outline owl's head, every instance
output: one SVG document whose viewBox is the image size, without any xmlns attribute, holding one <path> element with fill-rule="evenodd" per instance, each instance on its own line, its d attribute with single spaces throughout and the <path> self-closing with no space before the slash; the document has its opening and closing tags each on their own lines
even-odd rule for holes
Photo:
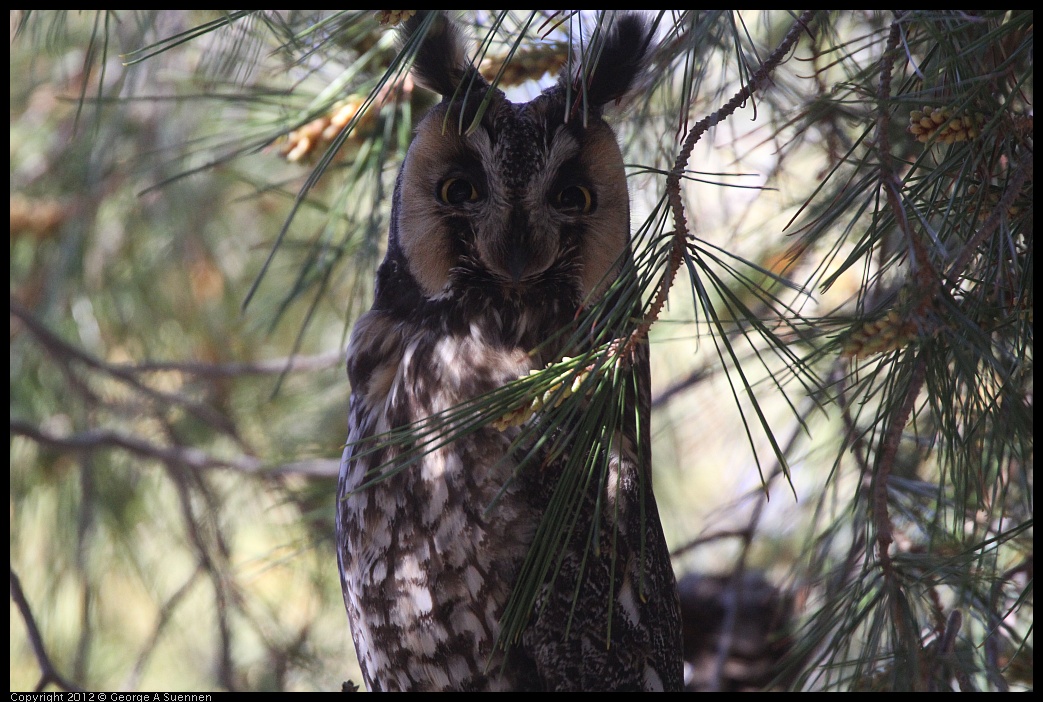
<svg viewBox="0 0 1043 702">
<path fill-rule="evenodd" d="M 468 60 L 458 28 L 444 15 L 414 17 L 405 28 L 407 41 L 416 47 L 413 74 L 418 84 L 441 95 L 443 100 L 421 120 L 398 179 L 388 257 L 407 269 L 423 295 L 432 299 L 452 291 L 458 272 L 477 267 L 486 279 L 506 289 L 523 290 L 564 269 L 571 273 L 572 291 L 577 302 L 600 294 L 615 276 L 629 249 L 629 201 L 622 157 L 613 132 L 602 118 L 602 108 L 629 93 L 642 69 L 649 42 L 649 28 L 639 16 L 620 13 L 605 20 L 605 29 L 586 55 L 597 57 L 596 66 L 576 60 L 567 63 L 557 83 L 529 102 L 513 103 L 486 82 Z"/>
</svg>

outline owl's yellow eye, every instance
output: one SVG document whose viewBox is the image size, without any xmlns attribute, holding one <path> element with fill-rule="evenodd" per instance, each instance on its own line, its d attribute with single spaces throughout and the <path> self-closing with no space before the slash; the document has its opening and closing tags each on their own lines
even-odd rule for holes
<svg viewBox="0 0 1043 702">
<path fill-rule="evenodd" d="M 464 204 L 466 202 L 472 202 L 478 200 L 478 193 L 473 184 L 466 180 L 461 178 L 447 178 L 441 185 L 439 191 L 440 198 L 443 203 L 456 206 Z"/>
<path fill-rule="evenodd" d="M 588 188 L 578 185 L 569 185 L 561 190 L 558 194 L 556 200 L 559 207 L 565 209 L 574 210 L 584 214 L 589 213 L 593 207 L 593 199 L 591 193 Z"/>
</svg>

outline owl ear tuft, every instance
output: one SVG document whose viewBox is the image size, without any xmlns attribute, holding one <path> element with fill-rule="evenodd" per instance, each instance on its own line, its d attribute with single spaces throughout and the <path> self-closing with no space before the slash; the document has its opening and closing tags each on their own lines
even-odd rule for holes
<svg viewBox="0 0 1043 702">
<path fill-rule="evenodd" d="M 464 40 L 457 25 L 442 11 L 419 11 L 404 23 L 402 31 L 402 50 L 414 53 L 413 77 L 419 85 L 445 97 L 452 97 L 464 79 L 470 79 L 477 73 L 466 57 Z"/>
<path fill-rule="evenodd" d="M 589 105 L 600 107 L 621 98 L 637 86 L 638 80 L 645 67 L 654 30 L 641 15 L 630 13 L 619 13 L 607 28 L 600 31 L 583 58 L 569 62 L 562 70 L 560 84 L 571 82 L 573 91 L 582 90 L 582 82 L 586 79 L 586 98 Z"/>
</svg>

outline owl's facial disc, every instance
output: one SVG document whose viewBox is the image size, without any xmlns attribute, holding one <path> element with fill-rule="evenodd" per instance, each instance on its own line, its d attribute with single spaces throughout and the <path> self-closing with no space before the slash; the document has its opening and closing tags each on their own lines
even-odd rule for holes
<svg viewBox="0 0 1043 702">
<path fill-rule="evenodd" d="M 403 167 L 396 232 L 411 273 L 429 298 L 445 294 L 453 286 L 453 271 L 478 267 L 505 288 L 518 291 L 543 284 L 550 270 L 560 283 L 564 271 L 575 281 L 569 296 L 584 298 L 599 294 L 613 277 L 627 250 L 629 234 L 629 203 L 621 157 L 611 129 L 599 119 L 564 121 L 564 107 L 557 92 L 549 92 L 528 103 L 514 104 L 499 95 L 472 132 L 459 133 L 457 108 L 443 103 L 423 119 Z"/>
</svg>

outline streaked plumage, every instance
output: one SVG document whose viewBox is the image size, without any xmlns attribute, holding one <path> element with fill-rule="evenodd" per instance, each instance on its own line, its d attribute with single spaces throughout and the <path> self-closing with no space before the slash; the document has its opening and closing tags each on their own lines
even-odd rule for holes
<svg viewBox="0 0 1043 702">
<path fill-rule="evenodd" d="M 457 130 L 461 108 L 466 127 L 489 87 L 467 62 L 456 27 L 444 17 L 419 15 L 406 24 L 407 35 L 429 25 L 413 70 L 418 82 L 445 97 L 419 124 L 396 185 L 387 255 L 378 272 L 374 306 L 355 325 L 347 355 L 351 389 L 348 444 L 341 469 L 337 509 L 338 553 L 346 606 L 364 679 L 370 690 L 679 689 L 681 685 L 681 633 L 676 587 L 650 484 L 648 362 L 641 348 L 626 401 L 631 416 L 609 446 L 607 484 L 591 489 L 581 504 L 580 524 L 592 524 L 601 490 L 599 550 L 589 550 L 584 528 L 569 541 L 554 585 L 545 582 L 522 639 L 506 653 L 496 646 L 504 607 L 568 454 L 540 449 L 519 467 L 526 450 L 510 449 L 522 428 L 499 431 L 488 426 L 429 452 L 394 475 L 360 491 L 375 470 L 393 468 L 409 454 L 409 447 L 388 443 L 367 447 L 366 440 L 469 401 L 578 350 L 562 346 L 586 306 L 604 295 L 629 254 L 629 204 L 622 159 L 612 131 L 600 117 L 601 108 L 630 90 L 648 47 L 648 27 L 634 15 L 616 17 L 586 91 L 588 113 L 566 114 L 565 86 L 570 75 L 529 103 L 513 104 L 496 90 L 476 130 L 465 136 Z M 475 78 L 468 100 L 452 99 L 458 85 Z"/>
</svg>

